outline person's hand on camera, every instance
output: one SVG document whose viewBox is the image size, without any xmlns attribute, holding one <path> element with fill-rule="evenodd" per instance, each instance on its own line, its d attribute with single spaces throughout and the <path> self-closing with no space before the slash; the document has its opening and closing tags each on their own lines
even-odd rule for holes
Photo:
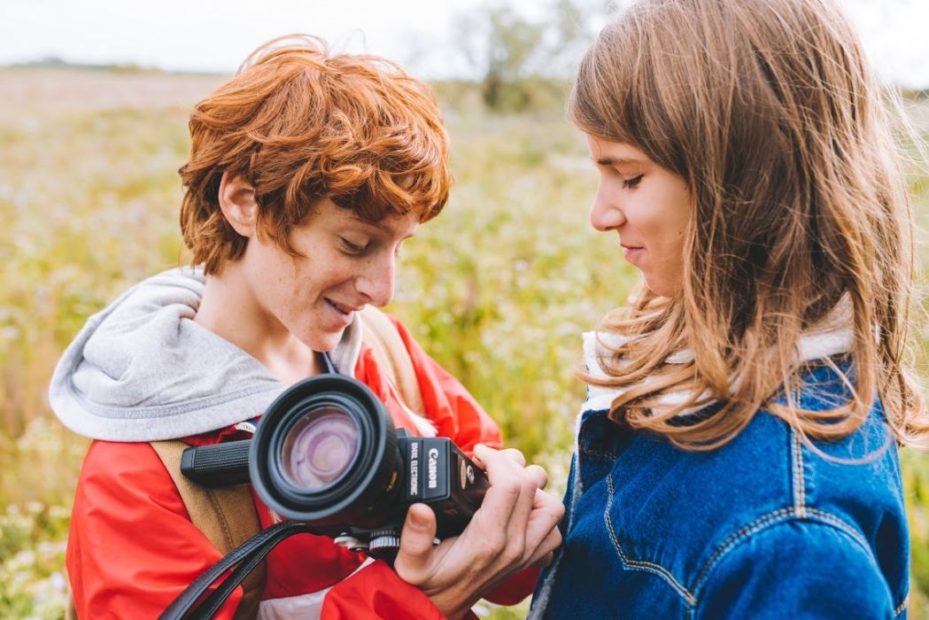
<svg viewBox="0 0 929 620">
<path fill-rule="evenodd" d="M 402 532 L 400 548 L 394 565 L 399 577 L 423 590 L 447 618 L 462 617 L 482 595 L 506 577 L 534 563 L 546 563 L 562 540 L 557 526 L 565 511 L 560 500 L 542 490 L 547 482 L 547 475 L 541 467 L 534 465 L 526 466 L 522 454 L 515 450 L 498 451 L 479 445 L 474 450 L 475 460 L 485 466 L 490 484 L 481 507 L 461 535 L 447 539 L 437 546 L 433 544 L 436 531 L 436 520 L 431 508 L 421 503 L 410 507 Z"/>
</svg>

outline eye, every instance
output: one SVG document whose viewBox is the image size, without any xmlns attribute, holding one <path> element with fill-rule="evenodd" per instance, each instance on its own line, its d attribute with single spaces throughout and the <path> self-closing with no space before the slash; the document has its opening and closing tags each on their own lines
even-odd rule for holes
<svg viewBox="0 0 929 620">
<path fill-rule="evenodd" d="M 640 183 L 644 175 L 638 175 L 638 176 L 623 180 L 623 187 L 630 189 L 637 187 Z"/>
<path fill-rule="evenodd" d="M 343 252 L 350 255 L 357 256 L 364 254 L 368 248 L 368 244 L 361 245 L 353 242 L 343 237 L 340 237 Z"/>
</svg>

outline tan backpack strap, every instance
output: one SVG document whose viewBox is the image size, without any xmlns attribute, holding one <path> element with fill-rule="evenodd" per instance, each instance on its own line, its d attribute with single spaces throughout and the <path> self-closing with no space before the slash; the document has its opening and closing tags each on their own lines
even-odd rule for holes
<svg viewBox="0 0 929 620">
<path fill-rule="evenodd" d="M 250 485 L 243 484 L 219 488 L 210 488 L 194 483 L 183 475 L 180 468 L 182 451 L 189 446 L 181 440 L 156 441 L 150 444 L 161 459 L 176 486 L 192 522 L 224 556 L 228 553 L 259 532 L 261 528 L 253 498 Z M 244 595 L 235 615 L 236 619 L 257 618 L 259 602 L 263 593 L 266 576 L 266 568 L 263 562 L 242 582 Z"/>
<path fill-rule="evenodd" d="M 422 415 L 425 410 L 415 370 L 409 352 L 390 318 L 378 309 L 368 305 L 359 314 L 363 324 L 363 339 L 371 348 L 380 366 L 384 368 L 399 391 L 406 406 L 416 413 Z"/>
</svg>

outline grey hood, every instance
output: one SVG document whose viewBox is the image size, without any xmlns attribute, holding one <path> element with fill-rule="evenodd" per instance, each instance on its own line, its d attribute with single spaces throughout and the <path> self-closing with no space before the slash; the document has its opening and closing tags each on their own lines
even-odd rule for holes
<svg viewBox="0 0 929 620">
<path fill-rule="evenodd" d="M 184 437 L 222 428 L 260 415 L 285 388 L 261 363 L 239 348 L 191 320 L 196 312 L 206 284 L 201 269 L 180 268 L 152 276 L 127 291 L 101 312 L 91 317 L 64 353 L 55 370 L 49 390 L 50 403 L 57 417 L 72 431 L 90 438 L 117 441 L 150 441 Z M 357 321 L 346 330 L 341 341 L 331 355 L 336 367 L 351 374 L 361 347 L 361 334 Z"/>
</svg>

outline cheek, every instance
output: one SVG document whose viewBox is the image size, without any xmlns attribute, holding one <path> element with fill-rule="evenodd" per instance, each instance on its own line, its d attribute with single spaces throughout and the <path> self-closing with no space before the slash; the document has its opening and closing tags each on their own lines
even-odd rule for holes
<svg viewBox="0 0 929 620">
<path fill-rule="evenodd" d="M 270 303 L 274 303 L 283 312 L 290 314 L 298 314 L 306 310 L 316 295 L 318 287 L 315 271 L 311 262 L 308 258 L 295 258 L 282 252 L 268 257 L 269 261 L 263 265 L 264 269 L 256 274 L 258 285 L 258 294 L 264 294 Z"/>
<path fill-rule="evenodd" d="M 678 273 L 683 269 L 686 227 L 674 222 L 665 222 L 662 238 L 662 261 L 670 272 Z"/>
<path fill-rule="evenodd" d="M 303 293 L 304 296 L 315 297 L 353 281 L 359 269 L 358 261 L 338 254 L 330 253 L 326 255 L 317 254 L 303 266 L 298 284 L 301 283 L 309 289 Z"/>
<path fill-rule="evenodd" d="M 663 245 L 674 255 L 678 257 L 682 256 L 690 218 L 691 209 L 688 196 L 679 191 L 672 191 L 661 197 L 664 208 L 656 211 L 654 225 L 659 229 Z"/>
</svg>

